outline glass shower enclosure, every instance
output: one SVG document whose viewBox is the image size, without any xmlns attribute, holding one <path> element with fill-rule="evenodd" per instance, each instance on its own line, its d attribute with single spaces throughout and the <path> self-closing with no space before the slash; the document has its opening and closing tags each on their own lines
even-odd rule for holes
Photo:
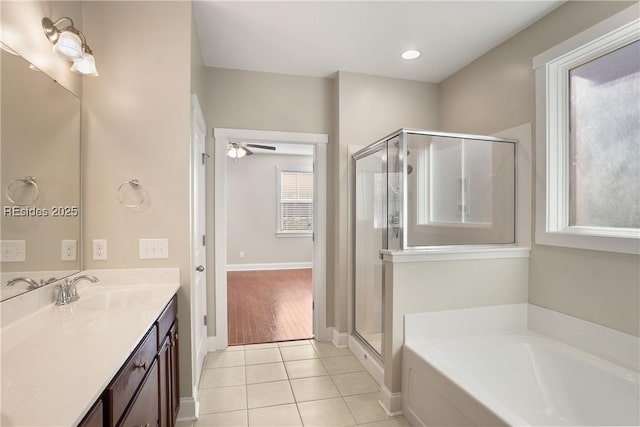
<svg viewBox="0 0 640 427">
<path fill-rule="evenodd" d="M 412 129 L 401 129 L 355 153 L 352 158 L 353 184 L 353 334 L 382 361 L 384 322 L 384 264 L 382 260 L 383 251 L 416 251 L 447 247 L 476 247 L 480 245 L 515 245 L 515 179 L 516 173 L 515 140 L 477 135 L 458 134 Z"/>
</svg>

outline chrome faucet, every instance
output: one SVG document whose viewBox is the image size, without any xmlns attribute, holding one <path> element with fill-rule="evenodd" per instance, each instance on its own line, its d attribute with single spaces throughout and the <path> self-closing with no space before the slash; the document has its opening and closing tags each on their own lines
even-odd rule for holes
<svg viewBox="0 0 640 427">
<path fill-rule="evenodd" d="M 17 277 L 10 280 L 6 283 L 6 286 L 13 286 L 15 283 L 22 282 L 28 283 L 29 285 L 28 289 L 34 289 L 38 288 L 43 285 L 40 284 L 36 281 L 35 280 L 28 277 Z"/>
<path fill-rule="evenodd" d="M 65 305 L 70 303 L 78 299 L 79 297 L 76 286 L 77 282 L 83 280 L 87 280 L 93 283 L 97 283 L 100 280 L 96 277 L 91 275 L 83 275 L 81 276 L 77 276 L 71 279 L 69 278 L 65 279 L 64 283 L 58 285 L 58 294 L 56 300 L 56 305 Z"/>
</svg>

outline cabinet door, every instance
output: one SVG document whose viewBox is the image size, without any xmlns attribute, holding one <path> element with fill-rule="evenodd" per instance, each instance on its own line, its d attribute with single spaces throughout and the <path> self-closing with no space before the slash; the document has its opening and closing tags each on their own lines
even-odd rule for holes
<svg viewBox="0 0 640 427">
<path fill-rule="evenodd" d="M 160 427 L 173 427 L 172 408 L 171 383 L 172 379 L 170 354 L 171 340 L 171 335 L 169 332 L 163 340 L 158 354 L 159 382 L 159 397 L 160 419 Z"/>
<path fill-rule="evenodd" d="M 158 364 L 155 360 L 143 384 L 135 396 L 131 405 L 121 421 L 118 425 L 120 427 L 157 427 L 159 419 L 158 384 Z"/>
<path fill-rule="evenodd" d="M 178 320 L 177 318 L 169 333 L 171 338 L 170 355 L 171 383 L 170 391 L 171 397 L 172 419 L 172 425 L 174 425 L 176 420 L 179 408 L 179 350 L 178 327 Z"/>
<path fill-rule="evenodd" d="M 101 398 L 90 410 L 83 420 L 80 422 L 79 427 L 103 427 L 104 423 L 104 408 L 103 403 Z"/>
</svg>

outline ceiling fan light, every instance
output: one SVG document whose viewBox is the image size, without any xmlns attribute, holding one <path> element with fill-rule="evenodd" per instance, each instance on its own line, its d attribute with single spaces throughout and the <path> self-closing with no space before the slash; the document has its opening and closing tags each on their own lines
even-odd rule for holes
<svg viewBox="0 0 640 427">
<path fill-rule="evenodd" d="M 83 58 L 82 41 L 78 35 L 70 31 L 65 30 L 61 32 L 56 43 L 53 46 L 53 51 L 65 59 L 71 61 L 76 61 Z"/>
<path fill-rule="evenodd" d="M 74 62 L 71 68 L 71 71 L 81 74 L 85 75 L 94 76 L 99 76 L 95 64 L 95 59 L 93 55 L 89 53 L 84 53 L 80 59 L 75 61 Z"/>
<path fill-rule="evenodd" d="M 236 147 L 232 146 L 228 148 L 227 153 L 228 157 L 232 158 L 237 159 L 244 157 L 247 153 L 242 147 Z"/>
</svg>

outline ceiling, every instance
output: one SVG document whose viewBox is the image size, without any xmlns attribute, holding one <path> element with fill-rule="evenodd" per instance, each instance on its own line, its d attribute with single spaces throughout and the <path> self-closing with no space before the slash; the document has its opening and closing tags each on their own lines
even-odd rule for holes
<svg viewBox="0 0 640 427">
<path fill-rule="evenodd" d="M 221 1 L 199 0 L 194 2 L 194 10 L 205 66 L 323 77 L 331 77 L 337 70 L 437 83 L 441 81 L 561 5 L 562 1 L 297 1 Z M 418 49 L 423 53 L 418 59 L 407 61 L 399 57 L 405 49 Z"/>
</svg>

